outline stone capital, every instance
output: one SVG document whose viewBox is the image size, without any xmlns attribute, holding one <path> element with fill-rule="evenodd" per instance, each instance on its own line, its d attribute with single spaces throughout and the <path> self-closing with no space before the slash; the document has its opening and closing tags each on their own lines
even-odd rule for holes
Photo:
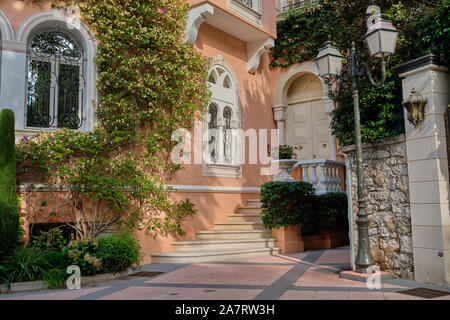
<svg viewBox="0 0 450 320">
<path fill-rule="evenodd" d="M 274 113 L 274 117 L 275 121 L 279 122 L 280 121 L 285 121 L 286 119 L 286 113 L 287 107 L 283 106 L 273 106 L 272 108 Z"/>
</svg>

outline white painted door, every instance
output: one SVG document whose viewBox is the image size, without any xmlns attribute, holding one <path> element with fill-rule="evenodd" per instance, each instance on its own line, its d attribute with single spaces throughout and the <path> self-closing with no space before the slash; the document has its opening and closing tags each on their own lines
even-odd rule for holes
<svg viewBox="0 0 450 320">
<path fill-rule="evenodd" d="M 294 145 L 298 147 L 297 154 L 297 160 L 324 159 L 330 159 L 330 153 L 329 145 L 330 137 L 330 132 L 328 118 L 327 114 L 325 113 L 323 99 L 308 101 L 289 105 L 287 109 L 286 132 L 286 144 L 290 145 Z"/>
</svg>

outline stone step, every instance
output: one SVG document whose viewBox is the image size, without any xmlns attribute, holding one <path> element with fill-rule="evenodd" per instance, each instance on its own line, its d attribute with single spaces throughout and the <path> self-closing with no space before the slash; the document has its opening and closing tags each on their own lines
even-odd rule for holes
<svg viewBox="0 0 450 320">
<path fill-rule="evenodd" d="M 197 231 L 197 239 L 202 240 L 225 240 L 254 239 L 266 239 L 271 238 L 271 231 L 267 230 L 211 230 L 207 231 Z"/>
<path fill-rule="evenodd" d="M 189 251 L 193 252 L 197 250 L 200 252 L 206 251 L 219 250 L 235 250 L 257 248 L 271 248 L 275 247 L 275 243 L 276 239 L 271 238 L 269 239 L 258 239 L 224 240 L 205 240 L 183 241 L 176 242 L 172 244 L 175 252 L 184 252 Z"/>
<path fill-rule="evenodd" d="M 255 207 L 261 207 L 261 204 L 260 199 L 249 199 L 247 202 L 248 206 Z"/>
<path fill-rule="evenodd" d="M 261 222 L 261 215 L 259 214 L 230 214 L 232 215 L 228 215 L 228 221 L 231 222 Z"/>
<path fill-rule="evenodd" d="M 226 222 L 224 223 L 215 223 L 215 230 L 262 230 L 266 229 L 263 226 L 262 222 Z"/>
<path fill-rule="evenodd" d="M 253 249 L 237 250 L 223 250 L 201 251 L 172 252 L 156 254 L 152 254 L 152 263 L 158 264 L 167 263 L 179 264 L 186 263 L 196 263 L 218 261 L 224 261 L 224 260 L 237 258 L 266 255 L 279 254 L 281 249 L 277 248 L 251 248 Z"/>
<path fill-rule="evenodd" d="M 261 213 L 261 209 L 257 207 L 249 206 L 243 206 L 239 208 L 239 213 L 242 214 L 259 214 Z"/>
</svg>

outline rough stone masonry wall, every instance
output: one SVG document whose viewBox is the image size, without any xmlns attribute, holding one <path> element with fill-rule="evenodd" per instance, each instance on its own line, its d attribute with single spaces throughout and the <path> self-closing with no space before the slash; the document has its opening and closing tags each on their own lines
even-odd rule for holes
<svg viewBox="0 0 450 320">
<path fill-rule="evenodd" d="M 373 259 L 382 270 L 391 270 L 396 278 L 413 280 L 414 272 L 412 249 L 411 220 L 408 181 L 408 174 L 405 135 L 390 138 L 379 144 L 363 144 L 364 180 L 365 178 L 367 212 L 369 216 L 369 235 Z M 347 154 L 350 158 L 352 169 L 352 187 L 353 209 L 355 218 L 358 211 L 355 151 L 354 145 L 343 148 L 343 152 Z M 355 222 L 355 248 L 357 248 L 357 226 Z"/>
</svg>

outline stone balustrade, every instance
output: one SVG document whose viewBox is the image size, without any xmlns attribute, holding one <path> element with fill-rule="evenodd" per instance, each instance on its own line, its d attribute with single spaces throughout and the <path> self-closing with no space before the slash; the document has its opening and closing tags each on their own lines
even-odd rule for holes
<svg viewBox="0 0 450 320">
<path fill-rule="evenodd" d="M 303 181 L 313 184 L 317 194 L 323 194 L 331 192 L 344 192 L 342 185 L 343 181 L 340 174 L 341 168 L 345 168 L 345 163 L 337 161 L 325 159 L 313 159 L 315 160 L 299 161 L 291 170 L 291 171 L 299 167 L 301 167 L 303 174 Z"/>
</svg>

